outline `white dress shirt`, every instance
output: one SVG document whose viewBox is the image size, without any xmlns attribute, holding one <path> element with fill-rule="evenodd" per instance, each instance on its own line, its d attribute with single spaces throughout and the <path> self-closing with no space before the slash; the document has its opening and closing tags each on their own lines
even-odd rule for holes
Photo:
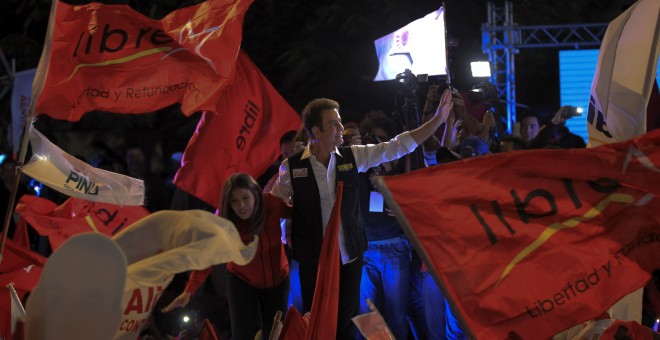
<svg viewBox="0 0 660 340">
<path fill-rule="evenodd" d="M 377 166 L 383 163 L 395 160 L 413 151 L 418 145 L 412 137 L 409 132 L 405 132 L 386 142 L 375 144 L 351 146 L 358 172 L 365 172 L 370 168 Z M 312 155 L 309 143 L 302 154 L 301 159 L 309 158 L 318 187 L 321 203 L 323 230 L 324 234 L 335 200 L 335 179 L 336 157 L 342 157 L 336 147 L 331 153 L 329 163 L 327 168 Z M 279 176 L 270 193 L 278 197 L 289 203 L 293 193 L 288 158 L 280 164 Z M 343 229 L 340 224 L 339 235 L 339 247 L 343 264 L 351 262 L 356 258 L 349 258 L 347 254 Z"/>
</svg>

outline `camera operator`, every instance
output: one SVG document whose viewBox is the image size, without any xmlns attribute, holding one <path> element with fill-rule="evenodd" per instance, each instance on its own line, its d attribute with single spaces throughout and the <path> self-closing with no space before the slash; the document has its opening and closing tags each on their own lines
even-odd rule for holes
<svg viewBox="0 0 660 340">
<path fill-rule="evenodd" d="M 581 137 L 570 132 L 568 128 L 565 125 L 565 121 L 573 117 L 581 115 L 581 109 L 571 106 L 562 106 L 548 123 L 542 126 L 536 136 L 528 142 L 527 149 L 552 148 L 568 149 L 575 148 L 585 148 L 586 144 Z"/>
</svg>

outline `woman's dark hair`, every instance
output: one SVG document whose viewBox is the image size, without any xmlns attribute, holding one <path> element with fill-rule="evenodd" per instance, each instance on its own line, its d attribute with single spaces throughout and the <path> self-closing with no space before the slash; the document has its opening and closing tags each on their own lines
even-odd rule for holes
<svg viewBox="0 0 660 340">
<path fill-rule="evenodd" d="M 235 213 L 231 207 L 231 194 L 234 189 L 241 188 L 249 190 L 254 195 L 255 205 L 253 212 L 248 221 L 249 225 L 249 232 L 255 235 L 259 234 L 263 228 L 266 214 L 262 190 L 256 181 L 249 175 L 245 173 L 236 173 L 231 176 L 225 181 L 220 199 L 221 203 L 220 216 L 226 218 L 236 224 L 241 220 Z"/>
</svg>

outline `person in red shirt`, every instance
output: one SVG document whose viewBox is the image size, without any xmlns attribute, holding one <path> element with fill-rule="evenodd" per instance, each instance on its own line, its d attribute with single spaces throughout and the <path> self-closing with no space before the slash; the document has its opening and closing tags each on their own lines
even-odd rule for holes
<svg viewBox="0 0 660 340">
<path fill-rule="evenodd" d="M 257 331 L 261 328 L 263 338 L 268 340 L 276 311 L 286 312 L 289 286 L 289 266 L 281 239 L 280 218 L 291 219 L 292 208 L 280 199 L 268 193 L 264 194 L 255 180 L 246 173 L 236 173 L 226 180 L 222 191 L 220 215 L 234 223 L 241 236 L 243 242 L 248 245 L 257 234 L 259 238 L 258 248 L 252 261 L 246 265 L 242 266 L 231 262 L 227 264 L 227 293 L 231 323 L 232 339 L 253 339 Z M 168 312 L 177 307 L 185 307 L 195 292 L 203 283 L 213 269 L 208 267 L 205 271 L 192 271 L 183 293 L 173 300 L 162 312 Z M 260 314 L 261 325 L 255 316 Z"/>
</svg>

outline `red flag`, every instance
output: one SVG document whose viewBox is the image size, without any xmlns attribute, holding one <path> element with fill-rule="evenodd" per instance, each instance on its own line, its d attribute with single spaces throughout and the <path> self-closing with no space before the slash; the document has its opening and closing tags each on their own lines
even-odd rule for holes
<svg viewBox="0 0 660 340">
<path fill-rule="evenodd" d="M 212 205 L 217 206 L 223 182 L 231 174 L 237 172 L 248 172 L 254 177 L 259 175 L 276 160 L 280 153 L 279 140 L 286 131 L 297 129 L 300 125 L 300 119 L 296 113 L 251 61 L 245 53 L 239 53 L 235 82 L 226 89 L 219 102 L 216 114 L 205 112 L 184 153 L 181 167 L 175 177 L 174 182 L 179 188 L 192 194 Z"/>
<path fill-rule="evenodd" d="M 59 206 L 49 200 L 29 195 L 24 195 L 20 199 L 15 211 L 36 230 L 40 235 L 49 237 L 49 241 L 53 250 L 57 249 L 65 240 L 76 234 L 87 232 L 98 232 L 111 237 L 133 223 L 150 214 L 143 206 L 120 206 L 106 203 L 92 202 L 72 197 Z"/>
<path fill-rule="evenodd" d="M 548 338 L 569 327 L 597 316 L 626 294 L 643 286 L 649 280 L 651 271 L 660 266 L 660 198 L 659 166 L 660 162 L 660 131 L 655 131 L 632 140 L 591 149 L 521 151 L 482 157 L 420 170 L 405 175 L 381 178 L 379 186 L 389 202 L 400 209 L 402 225 L 410 229 L 410 234 L 442 288 L 475 338 L 502 339 L 508 336 L 539 339 Z"/>
<path fill-rule="evenodd" d="M 46 261 L 46 258 L 32 251 L 28 248 L 18 244 L 14 241 L 10 239 L 6 239 L 6 243 L 2 255 L 2 260 L 0 264 L 0 273 L 8 273 L 23 269 L 32 265 L 36 265 L 42 267 Z"/>
<path fill-rule="evenodd" d="M 10 239 L 6 239 L 6 243 L 2 256 L 2 261 L 0 265 L 0 337 L 11 338 L 12 315 L 16 315 L 12 308 L 12 303 L 9 291 L 7 287 L 10 283 L 14 284 L 17 293 L 21 298 L 35 287 L 39 280 L 44 265 L 47 259 L 32 251 L 28 248 L 18 244 Z"/>
<path fill-rule="evenodd" d="M 343 182 L 339 182 L 336 191 L 336 200 L 327 225 L 324 236 L 320 255 L 314 296 L 310 312 L 310 321 L 305 338 L 306 340 L 317 339 L 335 339 L 336 335 L 338 310 L 340 265 L 340 258 L 338 242 L 338 238 L 341 218 L 340 215 L 340 209 L 342 200 Z"/>
<path fill-rule="evenodd" d="M 48 37 L 33 89 L 37 97 L 36 114 L 45 114 L 58 119 L 77 121 L 87 111 L 98 110 L 120 113 L 139 113 L 150 112 L 175 103 L 181 103 L 183 112 L 187 114 L 202 110 L 212 110 L 233 72 L 242 37 L 243 17 L 253 0 L 209 0 L 200 4 L 176 10 L 161 20 L 149 19 L 126 5 L 108 5 L 97 3 L 75 6 L 58 1 L 54 2 L 50 20 Z"/>
<path fill-rule="evenodd" d="M 283 340 L 303 340 L 308 326 L 303 317 L 297 309 L 292 305 L 291 305 L 287 313 L 278 339 Z"/>
</svg>

